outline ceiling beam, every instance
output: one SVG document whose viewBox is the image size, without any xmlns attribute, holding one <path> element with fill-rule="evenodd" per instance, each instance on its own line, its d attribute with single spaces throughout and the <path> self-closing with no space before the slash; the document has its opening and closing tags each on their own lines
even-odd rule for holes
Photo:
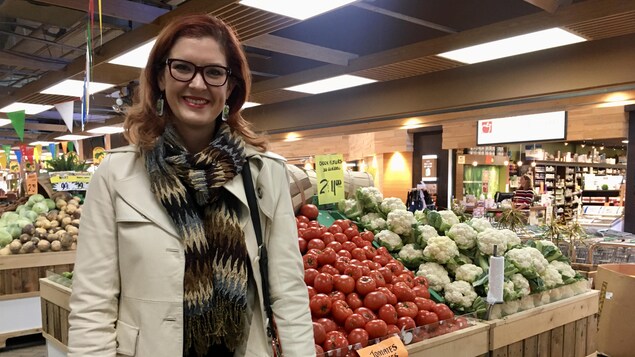
<svg viewBox="0 0 635 357">
<path fill-rule="evenodd" d="M 25 130 L 49 131 L 58 132 L 63 132 L 67 131 L 67 129 L 66 125 L 51 124 L 47 124 L 35 123 L 26 122 L 25 125 Z"/>
<path fill-rule="evenodd" d="M 56 71 L 63 69 L 66 65 L 58 60 L 50 61 L 43 60 L 39 60 L 30 56 L 23 56 L 12 53 L 6 51 L 0 50 L 0 63 L 6 65 L 12 66 L 16 66 L 21 68 L 25 68 Z"/>
<path fill-rule="evenodd" d="M 635 1 L 611 0 L 588 0 L 561 9 L 555 14 L 550 14 L 543 12 L 512 19 L 457 33 L 357 58 L 350 61 L 348 67 L 332 65 L 326 65 L 312 69 L 255 83 L 252 87 L 253 94 L 284 88 L 335 76 L 374 68 L 400 62 L 426 57 L 453 50 L 482 43 L 554 27 L 569 25 L 602 17 L 619 14 L 635 10 Z"/>
<path fill-rule="evenodd" d="M 560 7 L 570 5 L 572 2 L 572 0 L 523 0 L 550 13 L 555 13 Z"/>
<path fill-rule="evenodd" d="M 360 8 L 401 20 L 419 25 L 447 33 L 456 33 L 459 32 L 455 29 L 428 21 L 420 19 L 413 17 L 389 10 L 373 5 L 363 2 L 356 2 L 352 4 L 352 5 Z"/>
<path fill-rule="evenodd" d="M 168 12 L 170 10 L 126 0 L 109 0 L 102 2 L 102 14 L 108 16 L 145 24 L 150 23 L 160 16 Z M 82 11 L 88 11 L 88 2 L 85 0 L 38 0 L 38 2 Z"/>
<path fill-rule="evenodd" d="M 343 66 L 347 66 L 350 60 L 358 57 L 356 54 L 332 49 L 307 43 L 273 35 L 265 34 L 242 42 L 248 46 L 294 56 Z"/>
</svg>

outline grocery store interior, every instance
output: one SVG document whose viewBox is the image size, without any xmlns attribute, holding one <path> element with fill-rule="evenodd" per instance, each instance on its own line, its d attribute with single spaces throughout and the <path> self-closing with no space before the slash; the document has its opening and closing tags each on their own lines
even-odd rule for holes
<svg viewBox="0 0 635 357">
<path fill-rule="evenodd" d="M 156 36 L 167 23 L 184 15 L 206 13 L 220 18 L 235 28 L 247 56 L 253 83 L 241 115 L 269 139 L 269 150 L 285 157 L 311 305 L 315 297 L 343 301 L 357 318 L 360 296 L 381 295 L 400 320 L 388 321 L 378 307 L 369 309 L 369 323 L 386 327 L 381 333 L 362 324 L 350 332 L 346 316 L 313 313 L 316 354 L 357 356 L 356 349 L 380 344 L 396 336 L 411 356 L 633 356 L 635 304 L 629 296 L 635 288 L 635 189 L 627 180 L 635 175 L 635 123 L 635 55 L 635 0 L 349 0 L 280 2 L 269 0 L 0 0 L 0 233 L 0 357 L 35 356 L 67 356 L 69 302 L 83 200 L 90 178 L 110 149 L 126 146 L 123 123 Z M 380 280 L 373 292 L 344 292 L 337 289 L 342 276 Z M 307 266 L 306 260 L 319 254 L 334 251 L 332 262 Z M 344 161 L 334 177 L 325 174 L 324 158 Z M 516 201 L 521 190 L 532 191 L 527 205 Z M 529 269 L 519 258 L 521 254 L 536 254 Z M 327 274 L 335 287 L 313 282 Z M 503 253 L 492 251 L 491 241 L 503 242 Z M 411 300 L 418 306 L 412 314 L 401 306 Z M 503 255 L 506 265 L 496 274 L 494 266 Z M 493 280 L 501 277 L 500 292 Z"/>
</svg>

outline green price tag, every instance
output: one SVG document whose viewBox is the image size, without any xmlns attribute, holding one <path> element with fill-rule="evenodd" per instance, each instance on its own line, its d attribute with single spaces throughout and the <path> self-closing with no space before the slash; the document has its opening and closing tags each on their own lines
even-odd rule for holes
<svg viewBox="0 0 635 357">
<path fill-rule="evenodd" d="M 316 170 L 318 185 L 318 201 L 320 205 L 339 202 L 341 200 L 345 198 L 344 193 L 344 173 L 343 166 L 344 162 L 342 154 L 334 154 L 332 155 L 317 155 L 315 158 L 316 164 Z"/>
</svg>

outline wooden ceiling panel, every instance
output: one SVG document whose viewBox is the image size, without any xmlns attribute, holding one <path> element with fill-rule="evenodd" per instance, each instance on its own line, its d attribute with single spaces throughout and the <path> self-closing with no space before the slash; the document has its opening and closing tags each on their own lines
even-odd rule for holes
<svg viewBox="0 0 635 357">
<path fill-rule="evenodd" d="M 420 58 L 394 63 L 378 67 L 355 72 L 352 74 L 381 81 L 386 81 L 410 77 L 463 66 L 465 64 L 436 56 L 429 56 Z"/>
<path fill-rule="evenodd" d="M 52 105 L 65 102 L 78 100 L 78 97 L 55 95 L 37 93 L 35 93 L 23 99 L 23 102 L 34 104 L 48 105 Z"/>
<path fill-rule="evenodd" d="M 242 41 L 264 34 L 273 32 L 279 29 L 296 24 L 298 20 L 268 12 L 236 3 L 235 2 L 210 13 L 220 18 L 231 25 L 237 33 Z"/>
<path fill-rule="evenodd" d="M 629 34 L 635 32 L 635 10 L 627 12 L 581 22 L 567 26 L 565 28 L 588 39 L 596 40 Z"/>
</svg>

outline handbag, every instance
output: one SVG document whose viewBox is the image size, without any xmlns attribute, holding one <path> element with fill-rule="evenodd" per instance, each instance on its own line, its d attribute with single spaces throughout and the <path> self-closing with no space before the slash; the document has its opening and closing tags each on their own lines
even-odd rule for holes
<svg viewBox="0 0 635 357">
<path fill-rule="evenodd" d="M 243 167 L 242 173 L 245 191 L 250 211 L 251 218 L 255 231 L 259 254 L 259 262 L 263 294 L 263 301 L 265 310 L 267 317 L 267 335 L 271 340 L 273 356 L 278 357 L 283 356 L 282 350 L 278 336 L 272 310 L 269 292 L 268 273 L 268 255 L 266 246 L 263 242 L 261 225 L 259 211 L 253 184 L 249 161 L 249 159 Z"/>
</svg>

